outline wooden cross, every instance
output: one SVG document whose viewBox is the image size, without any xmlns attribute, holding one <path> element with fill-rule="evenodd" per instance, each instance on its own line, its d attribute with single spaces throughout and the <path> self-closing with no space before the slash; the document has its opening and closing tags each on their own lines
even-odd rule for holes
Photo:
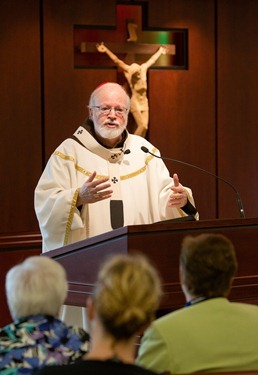
<svg viewBox="0 0 258 375">
<path fill-rule="evenodd" d="M 158 50 L 160 45 L 165 45 L 167 48 L 167 54 L 161 56 L 152 67 L 152 69 L 187 69 L 187 55 L 186 51 L 187 45 L 187 30 L 183 29 L 174 29 L 148 28 L 145 21 L 148 3 L 135 2 L 129 4 L 121 3 L 117 3 L 117 23 L 116 27 L 91 26 L 76 25 L 74 28 L 74 54 L 75 68 L 116 68 L 116 65 L 109 58 L 106 54 L 100 54 L 96 48 L 96 44 L 104 42 L 106 46 L 122 60 L 128 64 L 135 62 L 141 64 Z"/>
</svg>

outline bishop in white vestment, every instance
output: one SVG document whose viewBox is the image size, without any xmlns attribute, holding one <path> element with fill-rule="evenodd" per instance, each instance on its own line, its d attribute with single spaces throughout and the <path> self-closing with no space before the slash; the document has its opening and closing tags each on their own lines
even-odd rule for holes
<svg viewBox="0 0 258 375">
<path fill-rule="evenodd" d="M 191 189 L 185 187 L 180 184 L 176 174 L 171 178 L 163 160 L 144 152 L 141 148 L 143 146 L 156 155 L 160 156 L 159 150 L 143 137 L 131 134 L 126 129 L 128 113 L 130 106 L 130 99 L 122 87 L 115 83 L 106 83 L 96 88 L 90 98 L 89 109 L 90 119 L 77 129 L 71 138 L 67 139 L 54 151 L 49 160 L 35 190 L 35 209 L 41 231 L 43 243 L 42 251 L 46 252 L 111 230 L 121 226 L 145 224 L 191 215 L 198 219 L 198 214 L 195 208 Z"/>
</svg>

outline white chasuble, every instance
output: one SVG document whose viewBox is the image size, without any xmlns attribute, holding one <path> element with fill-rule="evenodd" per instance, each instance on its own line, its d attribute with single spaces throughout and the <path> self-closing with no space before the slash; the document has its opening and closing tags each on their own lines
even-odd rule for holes
<svg viewBox="0 0 258 375">
<path fill-rule="evenodd" d="M 35 190 L 35 209 L 42 236 L 44 252 L 97 235 L 110 231 L 115 227 L 122 225 L 150 224 L 158 221 L 187 216 L 184 210 L 168 207 L 167 203 L 172 192 L 170 188 L 174 183 L 163 161 L 145 153 L 141 149 L 142 145 L 160 157 L 159 151 L 145 139 L 139 136 L 126 133 L 126 139 L 122 148 L 108 149 L 98 143 L 92 135 L 83 127 L 79 127 L 74 134 L 74 138 L 66 139 L 55 151 L 50 158 Z M 78 193 L 80 188 L 94 171 L 98 172 L 96 178 L 108 177 L 113 191 L 111 199 L 83 205 L 80 210 L 76 206 Z M 62 319 L 68 323 L 82 326 L 88 331 L 85 309 L 71 306 L 63 306 Z M 190 203 L 194 205 L 192 194 L 190 188 L 185 188 L 187 192 Z M 198 220 L 198 212 L 195 216 Z"/>
<path fill-rule="evenodd" d="M 53 153 L 48 162 L 35 190 L 35 209 L 43 239 L 43 252 L 47 251 L 97 235 L 110 231 L 117 225 L 125 225 L 149 224 L 160 221 L 188 215 L 180 209 L 168 207 L 167 202 L 172 193 L 170 188 L 174 183 L 163 161 L 145 153 L 140 149 L 143 145 L 156 155 L 160 155 L 159 151 L 145 139 L 139 136 L 127 133 L 123 148 L 108 149 L 98 143 L 92 135 L 83 127 L 79 127 L 74 134 L 76 139 L 70 138 L 65 140 Z M 94 171 L 98 172 L 96 178 L 108 177 L 113 191 L 112 198 L 94 203 L 84 205 L 81 210 L 76 207 L 76 203 L 79 189 Z M 112 223 L 112 206 L 115 211 L 123 215 Z M 188 200 L 194 205 L 192 194 L 190 188 L 185 188 L 188 193 Z M 130 149 L 128 153 L 123 152 Z"/>
</svg>

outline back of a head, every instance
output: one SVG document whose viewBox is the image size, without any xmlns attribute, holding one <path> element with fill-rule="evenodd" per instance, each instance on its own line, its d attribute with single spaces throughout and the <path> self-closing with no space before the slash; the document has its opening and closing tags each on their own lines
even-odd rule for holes
<svg viewBox="0 0 258 375">
<path fill-rule="evenodd" d="M 188 236 L 183 240 L 180 258 L 180 267 L 182 275 L 182 280 L 183 286 L 192 296 L 204 296 L 208 298 L 226 296 L 229 292 L 232 280 L 236 273 L 237 269 L 237 262 L 234 247 L 231 241 L 223 235 L 219 234 L 202 234 L 195 237 Z"/>
<path fill-rule="evenodd" d="M 65 271 L 61 265 L 52 259 L 44 256 L 34 256 L 28 258 L 22 263 L 15 266 L 8 271 L 6 278 L 6 292 L 9 308 L 12 315 L 13 319 L 17 319 L 35 315 L 49 315 L 54 316 L 58 314 L 58 312 L 66 297 L 67 291 L 67 284 Z"/>
<path fill-rule="evenodd" d="M 161 286 L 159 277 L 155 269 L 146 258 L 140 255 L 119 255 L 113 257 L 105 263 L 99 273 L 97 283 L 96 292 L 94 297 L 95 301 L 96 312 L 105 330 L 117 340 L 129 339 L 147 324 L 153 320 L 155 312 L 158 307 L 161 295 Z"/>
</svg>

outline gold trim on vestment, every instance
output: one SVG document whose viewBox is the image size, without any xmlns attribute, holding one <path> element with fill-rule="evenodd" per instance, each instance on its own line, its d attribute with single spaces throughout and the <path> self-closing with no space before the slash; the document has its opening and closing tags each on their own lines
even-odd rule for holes
<svg viewBox="0 0 258 375">
<path fill-rule="evenodd" d="M 83 168 L 76 164 L 75 165 L 75 161 L 74 157 L 68 155 L 64 155 L 64 154 L 58 151 L 57 151 L 53 154 L 60 157 L 65 160 L 69 160 L 73 162 L 74 162 L 75 168 L 75 169 L 89 177 L 92 173 L 92 172 L 87 171 Z M 147 157 L 145 161 L 145 166 L 139 169 L 134 172 L 124 175 L 120 176 L 121 181 L 122 180 L 126 180 L 134 177 L 146 171 L 147 164 L 155 157 L 151 155 Z M 100 175 L 96 175 L 96 178 L 99 179 L 104 178 L 108 178 L 109 176 Z M 153 150 L 153 151 L 154 152 L 156 149 Z"/>
<path fill-rule="evenodd" d="M 72 202 L 72 204 L 66 226 L 64 245 L 67 245 L 70 231 L 75 209 L 76 207 L 77 198 L 79 193 L 79 187 L 75 192 Z M 154 157 L 153 155 L 149 155 L 146 159 L 145 161 L 145 165 L 141 168 L 137 170 L 134 172 L 124 175 L 120 176 L 121 181 L 122 180 L 126 180 L 135 177 L 140 174 L 146 171 L 146 168 L 148 164 Z M 75 165 L 75 161 L 74 157 L 67 155 L 65 155 L 59 151 L 55 151 L 54 154 L 62 158 L 62 159 L 71 161 L 74 163 L 75 169 L 87 176 L 91 176 L 92 172 L 87 171 L 83 168 L 76 164 Z M 177 208 L 178 211 L 181 217 L 182 217 L 186 216 L 184 212 L 179 208 Z M 96 175 L 96 179 L 106 178 L 110 176 L 99 175 Z M 90 237 L 89 236 L 89 229 L 87 226 L 86 231 L 86 238 Z M 189 192 L 185 189 L 184 189 L 188 196 L 188 198 L 191 202 L 191 198 Z M 153 147 L 152 153 L 154 153 L 158 149 L 154 148 Z M 87 216 L 88 214 L 88 208 L 87 210 Z"/>
<path fill-rule="evenodd" d="M 75 192 L 73 198 L 72 203 L 69 214 L 66 226 L 64 242 L 64 246 L 68 244 L 69 233 L 70 233 L 72 223 L 75 209 L 78 196 L 79 192 L 80 189 L 78 187 Z"/>
<path fill-rule="evenodd" d="M 184 212 L 179 208 L 176 208 L 181 216 L 181 217 L 185 217 L 186 216 Z"/>
</svg>

